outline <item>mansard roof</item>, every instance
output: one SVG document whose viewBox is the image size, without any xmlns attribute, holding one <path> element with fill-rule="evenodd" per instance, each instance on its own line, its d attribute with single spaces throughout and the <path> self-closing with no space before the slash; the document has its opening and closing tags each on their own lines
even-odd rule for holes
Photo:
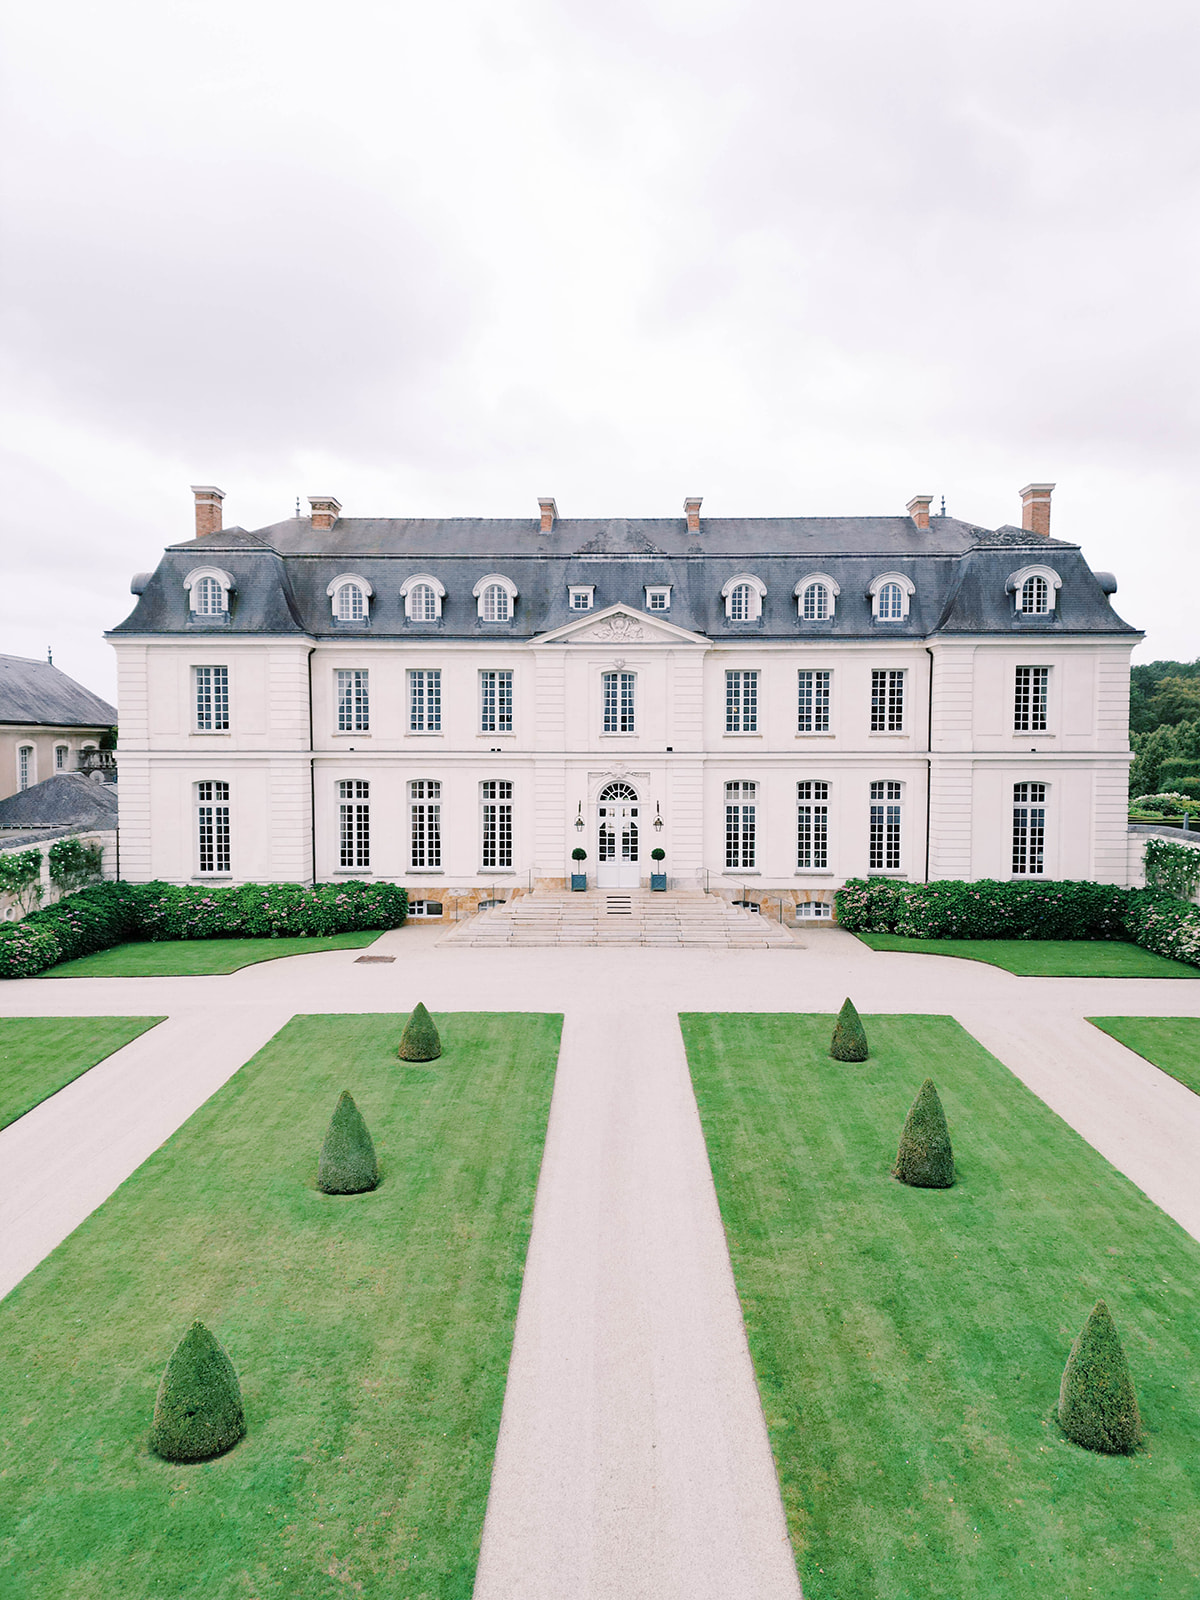
<svg viewBox="0 0 1200 1600">
<path fill-rule="evenodd" d="M 328 586 L 334 577 L 352 568 L 374 586 L 367 632 L 371 637 L 534 638 L 581 619 L 567 603 L 570 585 L 594 585 L 596 611 L 622 603 L 643 614 L 645 586 L 670 585 L 670 611 L 654 614 L 681 629 L 715 639 L 808 640 L 1040 632 L 1058 635 L 1138 633 L 1120 618 L 1076 545 L 1008 525 L 991 531 L 949 516 L 933 516 L 924 530 L 910 516 L 705 518 L 694 531 L 684 518 L 559 518 L 545 531 L 534 518 L 339 518 L 330 529 L 314 529 L 309 518 L 294 518 L 253 531 L 231 528 L 169 547 L 130 615 L 113 634 L 262 634 L 331 637 L 345 634 L 331 616 Z M 1036 619 L 1015 612 L 1005 584 L 1014 569 L 1034 562 L 1051 566 L 1063 580 L 1054 612 Z M 234 580 L 229 614 L 219 620 L 191 618 L 182 581 L 200 560 L 220 566 Z M 415 624 L 407 620 L 400 589 L 406 577 L 421 571 L 435 573 L 448 591 L 438 621 Z M 915 586 L 906 620 L 883 625 L 873 620 L 868 586 L 884 571 L 906 575 Z M 798 579 L 817 569 L 840 585 L 834 616 L 826 623 L 801 622 L 793 590 Z M 472 589 L 492 572 L 510 577 L 519 594 L 510 623 L 481 623 Z M 761 617 L 746 623 L 729 619 L 720 592 L 728 579 L 749 571 L 766 585 Z"/>
<path fill-rule="evenodd" d="M 117 724 L 118 714 L 116 709 L 48 662 L 0 654 L 0 724 L 63 727 L 106 728 Z"/>
</svg>

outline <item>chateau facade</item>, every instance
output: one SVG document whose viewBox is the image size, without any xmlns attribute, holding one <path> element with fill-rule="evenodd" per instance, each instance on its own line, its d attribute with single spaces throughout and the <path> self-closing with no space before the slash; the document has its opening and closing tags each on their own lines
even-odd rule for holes
<svg viewBox="0 0 1200 1600">
<path fill-rule="evenodd" d="M 1049 537 L 1051 484 L 1022 490 L 1023 525 L 990 530 L 930 510 L 931 497 L 915 496 L 902 517 L 706 518 L 693 498 L 678 519 L 565 519 L 547 498 L 536 519 L 347 519 L 335 499 L 312 498 L 311 513 L 254 531 L 223 527 L 221 491 L 196 488 L 196 539 L 167 548 L 156 570 L 134 578 L 135 610 L 108 635 L 119 658 L 122 865 L 126 877 L 175 881 L 323 881 L 374 876 L 405 883 L 419 913 L 436 914 L 518 888 L 567 884 L 578 847 L 591 884 L 619 889 L 646 881 L 658 846 L 671 882 L 824 916 L 844 879 L 880 872 L 905 878 L 1064 877 L 1126 882 L 1129 655 L 1141 636 L 1112 610 L 1115 579 L 1090 569 L 1077 546 Z"/>
</svg>

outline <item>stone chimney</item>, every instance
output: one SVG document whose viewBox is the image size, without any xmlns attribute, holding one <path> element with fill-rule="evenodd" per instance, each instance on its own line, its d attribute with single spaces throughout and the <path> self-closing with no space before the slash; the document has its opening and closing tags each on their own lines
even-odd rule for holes
<svg viewBox="0 0 1200 1600">
<path fill-rule="evenodd" d="M 702 497 L 687 497 L 684 502 L 684 507 L 687 519 L 687 528 L 689 532 L 696 533 L 700 531 L 700 509 L 702 502 Z"/>
<path fill-rule="evenodd" d="M 223 525 L 223 515 L 222 504 L 225 492 L 213 486 L 191 486 L 195 501 L 195 534 L 197 538 L 219 531 Z"/>
<path fill-rule="evenodd" d="M 918 529 L 925 530 L 929 528 L 930 508 L 933 496 L 918 495 L 913 497 L 906 505 L 906 510 Z"/>
<path fill-rule="evenodd" d="M 1055 487 L 1055 483 L 1031 483 L 1020 491 L 1022 506 L 1022 528 L 1044 537 L 1049 537 L 1050 529 L 1051 495 Z"/>
<path fill-rule="evenodd" d="M 320 496 L 316 497 L 309 496 L 311 512 L 311 524 L 314 531 L 325 531 L 331 528 L 340 516 L 341 506 L 336 498 Z"/>
<path fill-rule="evenodd" d="M 551 531 L 558 516 L 556 502 L 553 497 L 540 497 L 539 501 L 540 513 L 540 531 L 544 533 Z"/>
</svg>

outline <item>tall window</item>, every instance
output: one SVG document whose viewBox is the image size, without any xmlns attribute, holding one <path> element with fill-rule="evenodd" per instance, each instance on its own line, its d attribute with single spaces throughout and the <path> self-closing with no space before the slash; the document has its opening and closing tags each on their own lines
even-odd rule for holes
<svg viewBox="0 0 1200 1600">
<path fill-rule="evenodd" d="M 224 666 L 202 666 L 194 668 L 196 699 L 196 730 L 200 732 L 220 732 L 229 730 L 229 701 L 228 668 Z"/>
<path fill-rule="evenodd" d="M 829 783 L 821 781 L 802 781 L 797 784 L 797 869 L 824 870 L 828 869 Z"/>
<path fill-rule="evenodd" d="M 194 611 L 200 615 L 217 615 L 225 612 L 225 593 L 219 581 L 211 576 L 205 576 L 196 581 L 194 592 Z"/>
<path fill-rule="evenodd" d="M 18 748 L 18 790 L 25 790 L 33 784 L 34 762 L 34 746 L 24 745 Z"/>
<path fill-rule="evenodd" d="M 335 598 L 335 613 L 338 621 L 353 622 L 363 621 L 366 616 L 365 594 L 357 583 L 346 582 L 338 587 Z"/>
<path fill-rule="evenodd" d="M 603 690 L 603 732 L 607 734 L 620 733 L 633 733 L 635 729 L 635 674 L 628 672 L 607 672 L 602 674 Z"/>
<path fill-rule="evenodd" d="M 1015 673 L 1014 730 L 1018 732 L 1044 732 L 1047 728 L 1048 683 L 1049 669 L 1045 667 L 1018 667 Z"/>
<path fill-rule="evenodd" d="M 1020 608 L 1024 613 L 1045 614 L 1049 612 L 1049 587 L 1045 578 L 1039 575 L 1033 575 L 1026 579 L 1022 586 Z"/>
<path fill-rule="evenodd" d="M 411 867 L 416 868 L 440 868 L 442 864 L 441 821 L 441 783 L 433 780 L 415 780 L 409 784 L 410 801 Z"/>
<path fill-rule="evenodd" d="M 904 616 L 904 597 L 902 588 L 898 583 L 890 582 L 883 585 L 879 592 L 877 616 L 881 620 L 902 620 Z"/>
<path fill-rule="evenodd" d="M 409 725 L 410 732 L 429 733 L 441 731 L 441 669 L 413 669 L 408 672 L 410 708 Z"/>
<path fill-rule="evenodd" d="M 230 787 L 226 781 L 203 781 L 197 784 L 198 870 L 200 874 L 228 875 L 231 871 L 231 843 L 229 803 Z"/>
<path fill-rule="evenodd" d="M 904 710 L 904 670 L 873 669 L 871 676 L 871 707 L 870 728 L 871 732 L 903 732 Z"/>
<path fill-rule="evenodd" d="M 902 786 L 899 781 L 871 781 L 870 795 L 869 870 L 899 870 L 901 863 L 901 808 Z"/>
<path fill-rule="evenodd" d="M 1013 802 L 1012 871 L 1014 875 L 1044 875 L 1045 818 L 1046 784 L 1037 782 L 1022 782 L 1014 785 Z"/>
<path fill-rule="evenodd" d="M 502 585 L 493 583 L 487 586 L 483 592 L 481 614 L 484 622 L 506 622 L 511 619 L 512 611 L 510 594 Z"/>
<path fill-rule="evenodd" d="M 416 621 L 432 621 L 438 618 L 437 597 L 433 588 L 430 584 L 421 583 L 414 586 L 408 597 L 410 619 Z"/>
<path fill-rule="evenodd" d="M 747 670 L 726 671 L 726 709 L 725 732 L 730 733 L 748 733 L 757 732 L 758 689 L 758 672 Z"/>
<path fill-rule="evenodd" d="M 752 606 L 752 591 L 749 584 L 737 584 L 730 593 L 728 613 L 730 619 L 740 621 L 751 620 L 753 615 Z"/>
<path fill-rule="evenodd" d="M 360 780 L 344 780 L 338 782 L 340 868 L 370 868 L 370 827 L 369 782 Z"/>
<path fill-rule="evenodd" d="M 755 865 L 756 843 L 756 786 L 754 782 L 739 781 L 725 784 L 725 813 L 726 835 L 725 864 L 727 869 L 753 869 Z"/>
<path fill-rule="evenodd" d="M 511 868 L 513 864 L 513 808 L 512 803 L 513 785 L 510 781 L 490 780 L 481 784 L 482 806 L 482 868 Z"/>
<path fill-rule="evenodd" d="M 798 715 L 797 732 L 802 733 L 827 733 L 830 727 L 831 672 L 827 670 L 801 670 L 798 674 Z"/>
<path fill-rule="evenodd" d="M 482 733 L 511 733 L 513 729 L 513 674 L 511 670 L 485 670 L 480 673 L 481 703 L 481 713 L 480 728 Z"/>
<path fill-rule="evenodd" d="M 369 730 L 369 677 L 367 669 L 337 669 L 335 673 L 337 701 L 337 728 L 339 732 L 360 732 Z"/>
<path fill-rule="evenodd" d="M 801 607 L 802 618 L 807 621 L 823 621 L 828 619 L 830 614 L 829 599 L 829 591 L 823 583 L 813 583 L 806 586 L 803 592 Z"/>
<path fill-rule="evenodd" d="M 55 767 L 56 771 L 66 771 L 69 753 L 69 747 L 66 745 L 57 745 L 55 748 Z"/>
</svg>

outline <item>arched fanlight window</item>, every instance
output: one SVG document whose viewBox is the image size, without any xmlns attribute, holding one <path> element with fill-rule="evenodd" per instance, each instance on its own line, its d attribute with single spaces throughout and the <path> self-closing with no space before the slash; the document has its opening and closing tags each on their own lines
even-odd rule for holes
<svg viewBox="0 0 1200 1600">
<path fill-rule="evenodd" d="M 1033 575 L 1022 584 L 1020 609 L 1025 612 L 1043 614 L 1049 611 L 1049 587 L 1044 577 L 1040 575 Z"/>
<path fill-rule="evenodd" d="M 442 616 L 442 605 L 446 592 L 444 585 L 433 574 L 419 573 L 407 577 L 400 591 L 405 603 L 406 616 L 410 622 L 434 622 Z"/>
<path fill-rule="evenodd" d="M 331 599 L 333 617 L 337 622 L 345 624 L 366 623 L 369 618 L 369 602 L 374 590 L 368 580 L 356 573 L 342 573 L 333 578 L 327 586 L 327 594 Z"/>
<path fill-rule="evenodd" d="M 606 786 L 600 793 L 598 798 L 600 802 L 638 802 L 637 792 L 628 784 L 621 782 L 614 782 Z"/>
<path fill-rule="evenodd" d="M 1010 575 L 1005 588 L 1014 595 L 1015 609 L 1020 613 L 1036 616 L 1046 616 L 1054 612 L 1056 605 L 1056 592 L 1061 586 L 1061 579 L 1054 570 L 1046 566 L 1039 565 L 1024 568 Z"/>
<path fill-rule="evenodd" d="M 228 573 L 216 568 L 193 569 L 184 580 L 184 589 L 189 592 L 191 614 L 198 617 L 215 617 L 228 613 L 228 596 L 234 582 Z"/>
<path fill-rule="evenodd" d="M 727 619 L 736 622 L 756 621 L 761 615 L 762 603 L 767 591 L 761 580 L 751 574 L 740 574 L 729 579 L 723 587 L 721 593 L 725 602 Z"/>
<path fill-rule="evenodd" d="M 882 574 L 873 580 L 868 591 L 872 599 L 873 613 L 875 620 L 889 622 L 903 621 L 908 617 L 910 599 L 915 591 L 915 585 L 906 575 L 893 572 Z"/>
<path fill-rule="evenodd" d="M 483 623 L 505 623 L 511 621 L 518 590 L 511 580 L 501 575 L 493 574 L 480 579 L 472 591 L 478 603 L 478 614 Z"/>
<path fill-rule="evenodd" d="M 835 607 L 835 598 L 840 592 L 840 588 L 834 579 L 823 573 L 814 573 L 801 578 L 794 588 L 800 619 L 805 622 L 823 622 L 832 619 Z"/>
</svg>

